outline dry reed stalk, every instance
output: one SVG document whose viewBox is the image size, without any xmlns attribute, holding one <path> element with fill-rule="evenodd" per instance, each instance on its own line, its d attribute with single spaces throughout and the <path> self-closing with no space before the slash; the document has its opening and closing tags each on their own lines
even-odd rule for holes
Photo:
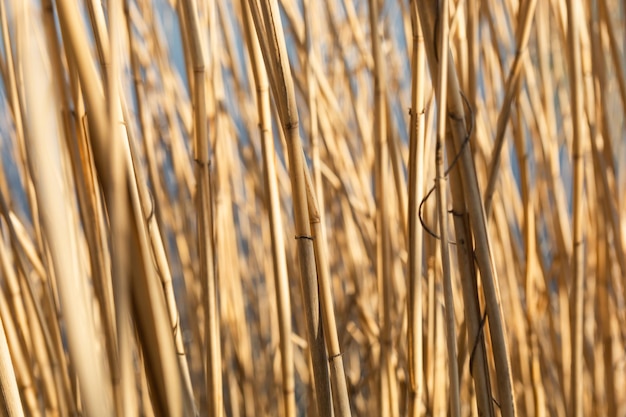
<svg viewBox="0 0 626 417">
<path fill-rule="evenodd" d="M 243 10 L 244 27 L 256 88 L 259 125 L 263 157 L 263 178 L 270 226 L 275 297 L 277 309 L 281 363 L 282 389 L 281 396 L 283 408 L 283 416 L 292 417 L 296 415 L 293 347 L 291 341 L 291 304 L 290 306 L 283 233 L 281 221 L 280 204 L 276 179 L 275 154 L 271 124 L 269 88 L 268 79 L 260 48 L 259 42 L 254 29 L 248 1 L 242 0 L 241 6 Z"/>
<path fill-rule="evenodd" d="M 329 358 L 331 380 L 335 405 L 335 415 L 344 417 L 350 416 L 351 412 L 343 360 L 338 337 L 332 296 L 328 249 L 326 244 L 328 240 L 324 220 L 320 214 L 311 179 L 306 171 L 308 205 L 310 220 L 314 242 L 315 258 L 318 274 L 318 283 L 319 287 L 322 319 Z"/>
<path fill-rule="evenodd" d="M 413 38 L 412 61 L 412 74 L 410 126 L 410 147 L 408 165 L 409 174 L 408 189 L 408 280 L 407 310 L 408 318 L 407 328 L 409 385 L 408 416 L 418 417 L 422 411 L 424 386 L 423 343 L 422 339 L 423 329 L 423 293 L 422 289 L 423 251 L 423 230 L 420 226 L 416 215 L 419 204 L 423 197 L 425 121 L 425 60 L 424 39 L 418 17 L 416 2 L 411 0 L 410 8 Z"/>
<path fill-rule="evenodd" d="M 194 71 L 193 85 L 194 119 L 194 143 L 193 152 L 196 165 L 196 180 L 197 188 L 196 193 L 198 242 L 200 261 L 200 275 L 205 287 L 205 338 L 206 352 L 205 365 L 207 394 L 210 406 L 210 414 L 217 417 L 221 416 L 223 412 L 223 402 L 221 364 L 220 333 L 217 300 L 217 284 L 214 268 L 213 217 L 212 200 L 212 191 L 210 182 L 209 161 L 209 141 L 206 123 L 206 87 L 205 83 L 207 67 L 201 37 L 199 22 L 195 4 L 190 2 L 182 2 L 181 13 L 187 23 L 189 47 Z"/>
<path fill-rule="evenodd" d="M 301 141 L 298 129 L 299 124 L 293 82 L 287 57 L 287 51 L 281 22 L 279 18 L 277 2 L 273 1 L 268 4 L 261 4 L 251 1 L 250 7 L 270 78 L 270 85 L 275 87 L 273 92 L 277 105 L 282 126 L 284 130 L 287 146 L 294 208 L 295 228 L 300 269 L 301 285 L 307 323 L 307 333 L 316 390 L 317 412 L 321 415 L 332 415 L 331 391 L 328 374 L 327 359 L 319 310 L 319 297 L 317 283 L 314 248 L 309 221 L 309 213 L 307 202 L 305 172 L 306 166 L 303 156 Z M 265 33 L 266 39 L 261 35 Z"/>
<path fill-rule="evenodd" d="M 119 24 L 122 16 L 122 7 L 121 0 L 114 0 L 108 4 L 108 35 L 102 25 L 93 24 L 99 37 L 95 43 L 100 46 L 101 61 L 106 79 L 105 99 L 108 105 L 107 110 L 110 141 L 110 151 L 108 157 L 108 164 L 111 169 L 111 174 L 109 210 L 112 254 L 112 282 L 115 305 L 115 321 L 117 329 L 117 341 L 118 369 L 113 372 L 119 379 L 119 384 L 115 385 L 116 414 L 126 417 L 134 415 L 137 411 L 137 400 L 133 388 L 136 384 L 132 360 L 132 335 L 131 324 L 128 319 L 130 315 L 130 292 L 131 284 L 129 250 L 129 202 L 126 188 L 128 173 L 124 166 L 124 157 L 122 137 L 117 127 L 123 123 L 119 100 L 118 86 L 121 67 L 120 57 L 121 53 L 121 36 Z M 96 22 L 104 21 L 100 7 L 96 6 L 89 9 L 96 13 Z"/>
<path fill-rule="evenodd" d="M 331 283 L 328 248 L 328 240 L 325 223 L 324 198 L 319 157 L 317 130 L 316 94 L 317 84 L 309 60 L 316 55 L 312 48 L 313 40 L 311 39 L 317 32 L 310 10 L 311 4 L 306 2 L 305 13 L 305 19 L 306 37 L 308 46 L 307 65 L 307 74 L 309 97 L 309 108 L 311 112 L 311 136 L 315 181 L 311 180 L 308 170 L 305 170 L 309 216 L 314 242 L 315 257 L 319 286 L 322 320 L 328 355 L 332 390 L 336 416 L 349 417 L 351 412 L 342 353 L 338 337 Z"/>
<path fill-rule="evenodd" d="M 6 344 L 7 356 L 10 352 L 9 361 L 10 363 L 6 365 L 5 374 L 1 380 L 3 394 L 9 397 L 7 399 L 3 399 L 7 409 L 13 408 L 17 408 L 17 404 L 11 398 L 12 383 L 15 383 L 19 391 L 17 397 L 17 401 L 21 407 L 21 402 L 25 403 L 24 406 L 31 415 L 37 413 L 37 398 L 33 383 L 33 372 L 27 364 L 29 352 L 23 351 L 19 343 L 18 331 L 9 311 L 8 310 L 8 301 L 3 292 L 0 292 L 0 319 L 2 323 L 1 336 L 3 338 L 0 342 Z M 20 402 L 20 392 L 23 399 Z M 14 371 L 13 377 L 9 374 Z M 51 410 L 53 414 L 57 410 Z"/>
<path fill-rule="evenodd" d="M 573 141 L 572 147 L 573 169 L 573 239 L 573 255 L 572 262 L 573 270 L 572 301 L 570 313 L 572 317 L 572 372 L 570 384 L 570 402 L 568 415 L 580 417 L 583 415 L 583 325 L 584 282 L 585 268 L 583 224 L 583 157 L 583 130 L 584 104 L 583 100 L 580 36 L 579 24 L 584 21 L 583 12 L 578 2 L 567 1 L 568 31 L 567 29 L 570 86 L 572 105 Z"/>
<path fill-rule="evenodd" d="M 436 91 L 438 106 L 435 153 L 436 165 L 436 179 L 435 183 L 437 202 L 437 216 L 439 224 L 439 235 L 442 267 L 443 273 L 443 291 L 444 295 L 446 344 L 448 357 L 449 399 L 449 413 L 453 416 L 461 416 L 461 410 L 459 384 L 459 375 L 457 363 L 457 353 L 454 305 L 448 236 L 448 219 L 446 191 L 446 176 L 444 168 L 444 143 L 446 132 L 447 108 L 447 81 L 449 37 L 449 3 L 444 0 L 439 6 L 438 17 L 439 31 L 436 35 L 439 39 L 437 50 L 438 61 Z"/>
<path fill-rule="evenodd" d="M 0 326 L 0 358 L 2 365 L 0 368 L 0 384 L 2 395 L 2 399 L 3 405 L 2 410 L 4 414 L 10 417 L 21 417 L 25 415 L 21 402 L 12 360 L 10 353 L 4 326 Z"/>
</svg>

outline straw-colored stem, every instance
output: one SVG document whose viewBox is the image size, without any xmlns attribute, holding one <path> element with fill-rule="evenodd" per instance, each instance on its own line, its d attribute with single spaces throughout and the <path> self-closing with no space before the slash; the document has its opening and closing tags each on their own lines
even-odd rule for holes
<svg viewBox="0 0 626 417">
<path fill-rule="evenodd" d="M 568 43 L 569 73 L 572 108 L 573 138 L 572 148 L 573 180 L 573 222 L 572 226 L 573 234 L 573 283 L 571 296 L 572 334 L 572 372 L 570 384 L 570 393 L 569 416 L 582 417 L 583 413 L 583 312 L 585 261 L 583 236 L 583 178 L 584 172 L 583 157 L 583 120 L 584 116 L 583 101 L 580 35 L 579 24 L 583 21 L 581 4 L 576 1 L 568 0 L 567 4 L 568 28 L 567 35 Z"/>
<path fill-rule="evenodd" d="M 198 17 L 195 2 L 182 2 L 182 12 L 188 25 L 187 29 L 194 71 L 193 95 L 194 109 L 194 159 L 196 163 L 196 192 L 198 239 L 198 243 L 200 259 L 200 276 L 205 286 L 205 338 L 206 352 L 205 367 L 208 399 L 210 408 L 210 415 L 220 417 L 223 412 L 223 405 L 219 319 L 217 303 L 217 283 L 214 268 L 213 231 L 211 192 L 209 165 L 209 143 L 206 119 L 206 100 L 205 96 L 207 67 L 202 44 Z"/>
<path fill-rule="evenodd" d="M 306 171 L 307 189 L 310 220 L 314 241 L 315 257 L 318 274 L 318 280 L 320 295 L 322 319 L 329 358 L 330 372 L 336 416 L 349 417 L 351 413 L 342 354 L 339 342 L 332 295 L 326 229 L 323 220 L 320 215 L 311 178 Z"/>
<path fill-rule="evenodd" d="M 408 193 L 408 288 L 407 303 L 408 325 L 407 333 L 408 345 L 409 398 L 408 405 L 408 417 L 418 417 L 422 411 L 423 394 L 424 390 L 423 347 L 422 338 L 423 326 L 422 275 L 423 253 L 423 230 L 415 214 L 423 197 L 425 121 L 425 106 L 424 101 L 425 91 L 425 54 L 424 39 L 417 14 L 416 2 L 412 0 L 410 4 L 410 8 L 413 34 L 411 108 L 409 131 L 410 143 L 408 168 L 409 172 Z"/>
<path fill-rule="evenodd" d="M 278 310 L 279 332 L 282 378 L 282 398 L 285 417 L 295 417 L 296 413 L 295 394 L 294 359 L 293 346 L 291 342 L 291 318 L 292 314 L 289 296 L 289 286 L 286 265 L 283 229 L 281 221 L 280 204 L 276 176 L 274 140 L 271 129 L 270 100 L 268 79 L 259 44 L 250 14 L 247 0 L 242 0 L 242 7 L 245 11 L 244 17 L 248 49 L 251 59 L 257 94 L 257 101 L 264 167 L 263 175 L 267 201 L 271 235 L 273 268 L 276 303 Z"/>
<path fill-rule="evenodd" d="M 437 215 L 439 223 L 439 235 L 441 259 L 443 272 L 443 286 L 445 310 L 445 328 L 448 359 L 449 396 L 449 414 L 454 417 L 461 417 L 459 382 L 459 375 L 457 363 L 456 326 L 455 319 L 448 235 L 448 220 L 446 188 L 447 181 L 444 166 L 444 147 L 446 131 L 447 109 L 447 78 L 449 37 L 449 5 L 447 0 L 443 0 L 438 7 L 438 17 L 439 33 L 435 34 L 439 37 L 438 50 L 437 84 L 436 93 L 438 102 L 437 111 L 437 121 L 435 155 L 436 171 L 436 181 Z"/>
<path fill-rule="evenodd" d="M 13 363 L 10 354 L 6 334 L 3 326 L 2 320 L 0 320 L 0 389 L 2 401 L 2 414 L 11 417 L 24 417 L 24 412 L 20 399 Z"/>
</svg>

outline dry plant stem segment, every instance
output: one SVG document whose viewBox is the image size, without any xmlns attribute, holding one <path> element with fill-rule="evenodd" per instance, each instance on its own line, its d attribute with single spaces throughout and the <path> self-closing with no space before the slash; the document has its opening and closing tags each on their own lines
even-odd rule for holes
<svg viewBox="0 0 626 417">
<path fill-rule="evenodd" d="M 446 190 L 446 176 L 444 166 L 444 144 L 446 132 L 447 108 L 447 78 L 448 56 L 447 52 L 449 45 L 449 16 L 447 0 L 442 0 L 438 7 L 439 34 L 437 85 L 436 93 L 438 98 L 436 144 L 435 148 L 436 168 L 436 188 L 440 243 L 442 264 L 445 307 L 445 327 L 448 358 L 449 394 L 450 415 L 454 417 L 460 417 L 461 413 L 457 356 L 455 320 L 454 305 L 448 237 L 448 220 Z"/>
<path fill-rule="evenodd" d="M 276 0 L 259 4 L 253 0 L 249 3 L 255 23 L 255 27 L 260 41 L 266 41 L 265 45 L 261 44 L 268 73 L 273 75 L 270 85 L 274 87 L 273 92 L 278 105 L 279 113 L 287 144 L 291 185 L 294 206 L 295 228 L 302 290 L 305 312 L 307 334 L 311 355 L 317 400 L 318 415 L 332 415 L 331 393 L 326 352 L 320 317 L 320 307 L 313 240 L 310 227 L 305 174 L 306 167 L 299 130 L 299 123 L 294 88 L 278 6 Z"/>
<path fill-rule="evenodd" d="M 257 102 L 264 168 L 263 174 L 270 225 L 271 234 L 273 267 L 278 314 L 282 375 L 283 407 L 285 417 L 296 417 L 295 393 L 294 360 L 293 345 L 291 341 L 291 308 L 289 296 L 289 286 L 286 265 L 283 231 L 281 220 L 280 205 L 276 176 L 275 153 L 271 124 L 269 84 L 258 40 L 253 25 L 247 0 L 242 0 L 241 4 L 244 11 L 244 25 L 249 53 L 251 60 L 257 95 Z"/>
<path fill-rule="evenodd" d="M 310 220 L 314 242 L 315 257 L 318 274 L 318 281 L 320 294 L 322 319 L 326 343 L 329 355 L 330 373 L 333 392 L 333 398 L 335 405 L 335 416 L 347 417 L 351 415 L 344 365 L 340 348 L 334 311 L 331 287 L 331 280 L 325 227 L 320 215 L 311 178 L 308 171 L 305 171 L 307 184 L 307 191 Z"/>
<path fill-rule="evenodd" d="M 585 115 L 583 109 L 583 92 L 581 54 L 579 28 L 580 22 L 584 22 L 580 1 L 568 0 L 567 5 L 568 27 L 567 31 L 570 87 L 572 111 L 573 135 L 573 148 L 572 152 L 574 177 L 573 182 L 573 273 L 572 301 L 570 305 L 573 307 L 572 316 L 572 368 L 570 392 L 569 416 L 582 417 L 583 413 L 583 326 L 584 275 L 585 273 L 583 231 L 583 178 L 584 174 L 582 136 L 583 123 Z"/>
<path fill-rule="evenodd" d="M 410 143 L 408 168 L 409 172 L 408 197 L 408 294 L 407 298 L 408 326 L 408 342 L 409 394 L 408 417 L 418 417 L 422 409 L 424 379 L 422 334 L 423 330 L 422 315 L 422 274 L 423 252 L 423 230 L 418 220 L 418 208 L 423 196 L 425 117 L 424 91 L 425 85 L 425 52 L 424 40 L 417 12 L 416 1 L 412 0 L 410 6 L 413 37 L 411 108 L 409 131 Z"/>
<path fill-rule="evenodd" d="M 316 84 L 310 59 L 315 56 L 312 37 L 315 27 L 311 10 L 313 2 L 309 0 L 305 2 L 305 12 L 307 31 L 308 56 L 307 61 L 307 77 L 309 89 L 309 108 L 311 112 L 311 136 L 314 167 L 315 184 L 313 184 L 308 170 L 304 169 L 306 175 L 309 216 L 313 237 L 321 307 L 322 320 L 329 361 L 332 395 L 335 407 L 335 417 L 350 417 L 351 411 L 342 353 L 340 348 L 333 302 L 327 241 L 327 233 L 324 218 L 322 184 L 317 133 L 316 98 Z M 318 204 L 318 199 L 322 200 L 322 205 Z"/>
<path fill-rule="evenodd" d="M 2 404 L 1 408 L 2 414 L 8 417 L 23 417 L 24 413 L 20 399 L 19 390 L 17 385 L 15 372 L 9 349 L 8 342 L 4 328 L 4 324 L 0 319 L 0 397 Z"/>
<path fill-rule="evenodd" d="M 209 165 L 209 142 L 207 129 L 206 106 L 206 62 L 201 37 L 200 27 L 195 2 L 189 1 L 184 1 L 179 4 L 186 19 L 193 65 L 194 141 L 194 158 L 196 165 L 196 192 L 198 241 L 200 260 L 200 274 L 205 286 L 205 341 L 206 351 L 205 366 L 207 391 L 210 415 L 220 417 L 223 413 L 223 404 L 220 339 L 220 332 L 217 299 L 217 286 L 214 268 L 213 231 L 212 218 L 211 191 Z"/>
<path fill-rule="evenodd" d="M 448 71 L 448 111 L 454 145 L 455 155 L 461 153 L 458 159 L 461 183 L 454 180 L 454 176 L 451 177 L 451 186 L 454 197 L 456 186 L 462 189 L 476 246 L 475 254 L 484 287 L 485 299 L 492 339 L 502 414 L 506 417 L 511 417 L 516 415 L 512 377 L 498 284 L 482 201 L 470 148 L 463 145 L 468 135 L 460 88 L 455 68 L 451 61 Z M 437 56 L 433 46 L 436 22 L 437 4 L 425 1 L 418 1 L 418 10 L 423 29 L 431 73 L 436 73 Z M 469 244 L 468 235 L 458 234 L 456 243 Z M 464 276 L 462 280 L 471 280 L 472 276 Z M 455 213 L 460 218 L 465 213 Z"/>
</svg>

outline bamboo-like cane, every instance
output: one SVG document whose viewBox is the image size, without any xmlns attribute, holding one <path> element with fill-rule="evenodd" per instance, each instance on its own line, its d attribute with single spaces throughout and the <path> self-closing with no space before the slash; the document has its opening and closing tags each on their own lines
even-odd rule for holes
<svg viewBox="0 0 626 417">
<path fill-rule="evenodd" d="M 443 0 L 439 6 L 438 18 L 440 32 L 435 35 L 439 37 L 438 49 L 439 63 L 437 74 L 437 85 L 436 92 L 438 101 L 435 155 L 436 163 L 436 181 L 437 211 L 439 223 L 440 244 L 443 275 L 443 282 L 445 306 L 445 328 L 448 359 L 449 396 L 449 415 L 461 417 L 461 410 L 459 384 L 459 375 L 457 363 L 456 329 L 450 259 L 448 236 L 448 220 L 446 190 L 446 177 L 444 167 L 444 143 L 446 132 L 447 110 L 447 78 L 449 38 L 449 5 L 447 0 Z"/>
<path fill-rule="evenodd" d="M 250 6 L 266 63 L 272 82 L 274 96 L 278 105 L 279 113 L 286 140 L 289 160 L 290 177 L 294 207 L 295 227 L 301 282 L 305 311 L 307 334 L 311 356 L 316 391 L 317 411 L 320 415 L 331 415 L 332 411 L 331 393 L 326 352 L 320 317 L 320 309 L 314 248 L 309 219 L 305 173 L 306 168 L 299 131 L 299 122 L 294 88 L 287 56 L 287 49 L 276 0 L 260 5 L 251 0 Z M 266 44 L 262 43 L 263 33 L 267 33 Z"/>
<path fill-rule="evenodd" d="M 425 114 L 424 98 L 425 94 L 425 52 L 424 39 L 417 14 L 417 6 L 414 0 L 410 4 L 413 39 L 411 109 L 409 129 L 410 144 L 408 168 L 409 172 L 408 199 L 408 286 L 407 304 L 408 324 L 407 334 L 408 344 L 409 398 L 408 405 L 408 417 L 418 417 L 422 411 L 424 384 L 423 353 L 422 332 L 423 332 L 422 299 L 423 230 L 420 226 L 417 215 L 419 204 L 423 197 Z"/>
<path fill-rule="evenodd" d="M 188 24 L 188 35 L 191 45 L 190 49 L 193 61 L 194 74 L 193 91 L 194 113 L 194 159 L 196 163 L 196 182 L 197 186 L 196 195 L 198 231 L 198 242 L 200 258 L 200 274 L 205 286 L 205 334 L 206 354 L 205 365 L 207 392 L 210 408 L 210 415 L 220 417 L 223 413 L 223 404 L 219 318 L 217 304 L 217 285 L 213 261 L 214 256 L 210 177 L 209 168 L 209 141 L 207 132 L 205 86 L 206 72 L 206 64 L 199 23 L 195 2 L 182 2 L 180 6 Z"/>
<path fill-rule="evenodd" d="M 278 188 L 276 182 L 276 168 L 274 162 L 274 140 L 271 133 L 270 106 L 269 85 L 257 34 L 254 29 L 248 1 L 242 0 L 244 25 L 256 88 L 263 157 L 263 179 L 267 195 L 266 199 L 268 206 L 270 225 L 270 231 L 272 238 L 272 256 L 274 271 L 274 281 L 278 313 L 282 376 L 282 396 L 284 417 L 292 417 L 296 416 L 293 346 L 291 342 L 291 303 L 289 299 L 289 286 L 285 256 L 285 248 L 280 213 L 280 202 L 278 196 Z"/>
<path fill-rule="evenodd" d="M 573 234 L 573 283 L 571 296 L 572 332 L 572 372 L 570 384 L 570 400 L 568 416 L 582 417 L 583 413 L 583 310 L 585 265 L 583 219 L 583 172 L 584 168 L 583 159 L 583 120 L 584 116 L 583 101 L 580 37 L 579 24 L 585 21 L 580 3 L 570 0 L 567 3 L 568 28 L 567 35 L 568 42 L 569 74 L 572 105 L 573 140 L 572 146 L 573 182 L 573 222 L 572 226 Z"/>
<path fill-rule="evenodd" d="M 315 257 L 318 274 L 318 284 L 320 288 L 321 309 L 323 326 L 326 337 L 327 348 L 329 359 L 331 380 L 335 405 L 335 416 L 349 417 L 351 413 L 347 384 L 341 349 L 340 349 L 334 310 L 331 286 L 331 282 L 326 229 L 319 211 L 312 181 L 307 170 L 306 173 L 308 204 L 310 220 L 314 241 Z"/>
<path fill-rule="evenodd" d="M 253 24 L 247 0 L 242 0 L 242 8 L 244 12 L 244 24 L 249 54 L 250 54 L 257 93 L 257 100 L 264 166 L 263 174 L 266 191 L 271 233 L 273 269 L 278 313 L 282 376 L 282 398 L 285 417 L 295 417 L 296 413 L 295 395 L 294 360 L 293 346 L 291 342 L 291 305 L 290 305 L 283 232 L 281 221 L 280 206 L 276 176 L 274 143 L 271 131 L 269 84 L 258 40 Z"/>
<path fill-rule="evenodd" d="M 314 146 L 315 182 L 311 180 L 308 170 L 305 170 L 309 215 L 313 238 L 320 296 L 322 320 L 329 360 L 332 393 L 335 406 L 335 416 L 340 417 L 351 417 L 351 412 L 342 353 L 339 343 L 332 293 L 326 230 L 323 205 L 318 204 L 318 199 L 323 200 L 321 177 L 321 171 L 319 167 L 319 159 L 315 159 L 318 154 L 317 146 Z M 311 5 L 308 1 L 305 10 L 305 18 L 307 29 L 307 40 L 309 57 L 316 56 L 312 49 L 314 25 L 310 10 Z M 307 77 L 309 89 L 309 107 L 312 112 L 316 109 L 316 86 L 311 65 L 307 65 Z M 313 145 L 317 144 L 317 118 L 314 113 L 311 118 L 311 132 Z"/>
</svg>

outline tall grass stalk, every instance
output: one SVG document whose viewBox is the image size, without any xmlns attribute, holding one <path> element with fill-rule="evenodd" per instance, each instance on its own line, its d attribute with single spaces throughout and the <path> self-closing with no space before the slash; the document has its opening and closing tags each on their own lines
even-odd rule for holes
<svg viewBox="0 0 626 417">
<path fill-rule="evenodd" d="M 295 98 L 294 87 L 287 55 L 286 45 L 282 29 L 277 2 L 273 1 L 268 4 L 257 4 L 250 0 L 251 9 L 258 11 L 253 14 L 257 34 L 265 33 L 265 46 L 262 50 L 269 73 L 273 75 L 271 85 L 276 87 L 273 91 L 287 146 L 292 191 L 294 198 L 294 218 L 301 283 L 305 312 L 307 335 L 311 356 L 316 393 L 317 413 L 321 415 L 331 415 L 332 411 L 331 392 L 324 338 L 320 316 L 320 311 L 314 248 L 310 224 L 305 175 L 306 165 L 304 158 L 299 130 L 299 121 Z"/>
<path fill-rule="evenodd" d="M 187 36 L 194 77 L 189 80 L 192 87 L 194 108 L 193 117 L 193 131 L 194 135 L 193 152 L 195 162 L 197 234 L 200 263 L 200 273 L 204 288 L 204 341 L 206 352 L 204 363 L 206 379 L 207 397 L 210 405 L 211 415 L 218 417 L 223 413 L 222 373 L 221 364 L 220 329 L 219 325 L 217 283 L 214 267 L 214 244 L 212 193 L 209 165 L 210 144 L 207 129 L 206 79 L 207 75 L 207 67 L 198 16 L 195 2 L 181 2 L 179 6 L 186 23 Z"/>
<path fill-rule="evenodd" d="M 269 82 L 258 40 L 247 1 L 242 0 L 242 8 L 244 12 L 244 25 L 249 53 L 256 86 L 258 112 L 264 167 L 263 173 L 272 239 L 272 256 L 276 303 L 278 314 L 281 362 L 283 411 L 285 417 L 292 417 L 296 416 L 293 343 L 291 341 L 292 328 L 291 323 L 291 305 L 289 297 L 289 285 L 286 264 L 283 230 L 281 219 L 280 205 L 276 175 L 274 140 L 272 136 L 270 109 Z"/>
<path fill-rule="evenodd" d="M 583 316 L 585 264 L 583 226 L 583 157 L 583 123 L 584 111 L 580 38 L 579 24 L 584 20 L 582 10 L 577 2 L 567 1 L 567 8 L 568 24 L 567 28 L 569 73 L 571 98 L 573 133 L 572 149 L 573 167 L 573 256 L 572 260 L 573 268 L 573 282 L 571 295 L 572 337 L 572 370 L 570 392 L 569 416 L 583 416 L 583 333 L 584 329 Z"/>
<path fill-rule="evenodd" d="M 437 34 L 438 39 L 437 54 L 438 60 L 437 83 L 436 91 L 438 102 L 438 108 L 435 152 L 436 166 L 436 186 L 437 208 L 443 277 L 445 312 L 445 320 L 446 342 L 448 355 L 449 395 L 449 408 L 451 416 L 461 416 L 460 406 L 459 375 L 457 363 L 457 347 L 455 323 L 454 300 L 453 296 L 448 233 L 448 224 L 446 179 L 444 165 L 444 144 L 446 133 L 447 107 L 447 84 L 449 33 L 449 4 L 446 0 L 439 5 L 437 19 L 439 30 Z"/>
<path fill-rule="evenodd" d="M 420 226 L 418 219 L 414 214 L 418 212 L 419 203 L 423 197 L 425 114 L 425 60 L 424 39 L 417 14 L 416 1 L 410 1 L 410 8 L 413 40 L 412 53 L 412 75 L 410 129 L 409 138 L 410 142 L 408 164 L 409 175 L 408 188 L 408 269 L 407 319 L 408 369 L 410 386 L 408 404 L 408 416 L 413 417 L 418 417 L 422 411 L 424 390 L 424 368 L 423 364 L 424 350 L 422 341 L 423 325 L 423 291 L 422 287 L 423 241 L 423 230 Z"/>
</svg>

